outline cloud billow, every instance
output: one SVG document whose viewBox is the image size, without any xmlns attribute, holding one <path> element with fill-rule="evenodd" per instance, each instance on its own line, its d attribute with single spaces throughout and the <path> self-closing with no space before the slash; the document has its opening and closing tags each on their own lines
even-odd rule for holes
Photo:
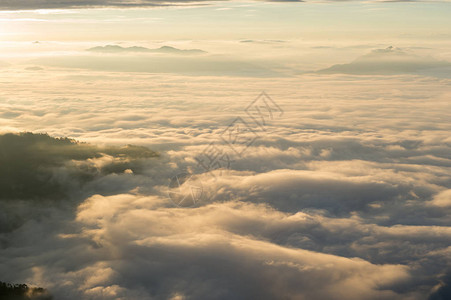
<svg viewBox="0 0 451 300">
<path fill-rule="evenodd" d="M 451 249 L 450 176 L 451 149 L 449 134 L 449 85 L 445 79 L 405 75 L 375 76 L 305 75 L 294 78 L 279 78 L 275 87 L 271 78 L 163 76 L 158 74 L 90 71 L 46 68 L 27 78 L 27 83 L 34 88 L 34 102 L 23 88 L 23 77 L 4 77 L 9 91 L 3 91 L 0 120 L 3 129 L 49 132 L 51 136 L 32 134 L 6 134 L 0 139 L 12 166 L 31 165 L 25 169 L 33 174 L 45 172 L 69 194 L 57 201 L 44 202 L 24 196 L 1 200 L 0 218 L 3 231 L 0 235 L 0 281 L 44 287 L 57 299 L 340 299 L 439 299 L 448 296 Z M 285 112 L 283 117 L 272 122 L 264 131 L 252 126 L 260 138 L 233 161 L 229 170 L 215 179 L 206 172 L 198 172 L 206 196 L 198 206 L 190 208 L 175 207 L 167 197 L 169 179 L 182 170 L 196 168 L 195 158 L 238 116 L 246 117 L 243 110 L 264 87 Z M 135 144 L 158 150 L 159 157 L 140 157 L 145 148 L 120 146 Z M 88 144 L 51 138 L 63 135 L 73 137 Z M 89 174 L 82 183 L 72 175 Z"/>
</svg>

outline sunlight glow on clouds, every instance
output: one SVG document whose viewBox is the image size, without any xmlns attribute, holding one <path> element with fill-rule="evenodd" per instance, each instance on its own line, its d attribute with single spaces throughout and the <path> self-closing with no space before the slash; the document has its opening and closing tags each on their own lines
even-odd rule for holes
<svg viewBox="0 0 451 300">
<path fill-rule="evenodd" d="M 14 269 L 5 280 L 28 282 L 48 288 L 56 297 L 67 293 L 76 298 L 133 299 L 137 297 L 164 299 L 177 295 L 196 299 L 208 294 L 218 299 L 235 297 L 273 299 L 283 294 L 290 298 L 333 299 L 425 299 L 448 271 L 449 259 L 446 250 L 451 240 L 448 198 L 451 165 L 449 131 L 449 79 L 406 75 L 363 77 L 339 75 L 306 75 L 289 78 L 275 78 L 216 77 L 76 71 L 45 68 L 41 70 L 5 72 L 9 82 L 2 91 L 2 125 L 3 130 L 45 132 L 58 136 L 68 136 L 95 143 L 145 145 L 160 152 L 161 157 L 142 162 L 139 173 L 121 172 L 100 174 L 82 186 L 72 204 L 77 207 L 74 223 L 63 225 L 68 212 L 57 208 L 15 210 L 16 218 L 29 218 L 17 233 L 21 237 L 16 240 L 4 240 L 2 273 Z M 265 133 L 241 158 L 236 157 L 231 170 L 215 180 L 209 174 L 202 174 L 205 197 L 197 208 L 174 208 L 166 194 L 167 181 L 179 170 L 196 167 L 193 157 L 203 150 L 235 116 L 244 115 L 243 109 L 263 88 L 286 110 L 283 118 L 273 122 Z M 29 262 L 40 265 L 29 274 L 16 258 L 13 249 L 21 249 Z M 60 178 L 71 178 L 73 163 L 54 171 Z M 33 221 L 34 215 L 44 213 L 50 217 L 44 222 Z M 45 239 L 38 243 L 36 230 L 46 232 Z M 33 254 L 49 252 L 49 248 L 64 249 L 42 256 Z M 265 289 L 257 288 L 251 282 L 265 282 Z M 22 89 L 24 85 L 34 87 L 32 92 Z M 53 222 L 61 222 L 61 228 L 52 227 Z M 33 247 L 24 241 L 35 240 Z M 63 259 L 69 252 L 72 260 Z M 50 261 L 67 261 L 61 265 Z"/>
<path fill-rule="evenodd" d="M 207 2 L 172 2 L 170 8 L 157 1 L 116 2 L 111 8 L 111 1 L 0 1 L 10 11 L 0 11 L 0 191 L 0 299 L 7 283 L 28 283 L 28 299 L 104 299 L 331 299 L 442 300 L 451 298 L 451 106 L 451 26 L 446 3 L 366 3 L 351 1 L 344 3 Z M 175 205 L 168 188 L 175 175 L 193 172 L 202 188 L 196 203 L 188 207 Z M 284 111 L 261 126 L 244 111 L 263 90 Z M 240 138 L 256 138 L 239 155 L 227 144 L 228 128 L 238 117 L 251 127 Z M 213 143 L 220 154 L 229 154 L 228 164 L 210 172 L 197 161 Z M 89 3 L 109 7 L 88 9 Z"/>
</svg>

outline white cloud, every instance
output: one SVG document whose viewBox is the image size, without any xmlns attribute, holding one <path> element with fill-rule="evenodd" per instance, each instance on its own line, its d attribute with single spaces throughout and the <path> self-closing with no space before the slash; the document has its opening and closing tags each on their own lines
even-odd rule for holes
<svg viewBox="0 0 451 300">
<path fill-rule="evenodd" d="M 451 190 L 449 189 L 447 190 L 445 190 L 435 195 L 434 196 L 430 203 L 435 206 L 442 207 L 450 207 L 451 205 Z"/>
<path fill-rule="evenodd" d="M 0 220 L 10 222 L 23 218 L 27 221 L 13 232 L 0 234 L 0 281 L 24 282 L 48 288 L 59 299 L 132 299 L 205 298 L 266 298 L 351 299 L 425 299 L 436 290 L 449 284 L 445 276 L 449 270 L 450 214 L 447 202 L 450 179 L 449 79 L 407 75 L 381 76 L 307 75 L 279 78 L 263 78 L 93 71 L 47 67 L 34 73 L 14 66 L 0 72 L 3 87 L 0 91 L 0 130 L 47 132 L 56 136 L 66 136 L 97 144 L 139 144 L 160 151 L 161 157 L 140 162 L 142 172 L 105 174 L 79 187 L 66 206 L 27 206 L 20 202 L 3 204 Z M 220 134 L 237 116 L 248 118 L 243 110 L 264 89 L 285 111 L 284 116 L 270 121 L 266 131 L 253 127 L 260 137 L 240 157 L 234 156 L 230 171 L 215 180 L 208 174 L 200 174 L 206 198 L 196 208 L 175 208 L 165 194 L 170 178 L 182 170 L 197 167 L 194 159 L 212 141 L 221 141 Z M 113 158 L 105 157 L 71 163 L 79 167 L 104 167 Z M 54 172 L 57 179 L 67 175 L 67 169 L 61 167 Z"/>
</svg>

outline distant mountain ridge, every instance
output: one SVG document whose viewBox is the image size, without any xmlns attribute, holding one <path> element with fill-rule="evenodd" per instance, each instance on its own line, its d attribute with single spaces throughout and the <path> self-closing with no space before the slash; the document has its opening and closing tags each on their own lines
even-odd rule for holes
<svg viewBox="0 0 451 300">
<path fill-rule="evenodd" d="M 117 45 L 106 45 L 104 46 L 99 46 L 87 49 L 87 51 L 93 52 L 106 53 L 152 53 L 175 54 L 182 54 L 186 55 L 199 54 L 203 54 L 208 52 L 198 49 L 179 49 L 174 47 L 168 46 L 163 46 L 159 48 L 153 49 L 138 46 L 124 47 Z"/>
<path fill-rule="evenodd" d="M 349 63 L 334 65 L 326 69 L 320 70 L 317 73 L 330 74 L 336 74 L 373 75 L 396 74 L 420 74 L 430 70 L 437 72 L 439 71 L 445 74 L 450 72 L 451 63 L 442 60 L 438 60 L 427 56 L 420 56 L 406 52 L 398 48 L 390 46 L 384 49 L 376 49 L 360 57 Z"/>
</svg>

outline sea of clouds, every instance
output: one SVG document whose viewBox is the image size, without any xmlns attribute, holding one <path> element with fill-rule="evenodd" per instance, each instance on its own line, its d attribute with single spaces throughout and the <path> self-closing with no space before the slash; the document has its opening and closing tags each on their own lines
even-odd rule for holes
<svg viewBox="0 0 451 300">
<path fill-rule="evenodd" d="M 170 74 L 86 68 L 76 65 L 60 65 L 56 61 L 33 61 L 38 67 L 5 66 L 0 71 L 0 129 L 3 134 L 24 132 L 47 133 L 52 137 L 69 137 L 92 145 L 92 153 L 80 155 L 80 149 L 67 155 L 67 148 L 49 148 L 49 142 L 30 142 L 31 136 L 21 136 L 26 149 L 21 155 L 31 157 L 38 151 L 40 164 L 30 159 L 25 170 L 40 180 L 49 181 L 64 192 L 56 198 L 50 192 L 35 199 L 2 196 L 0 219 L 0 281 L 44 286 L 57 299 L 434 299 L 448 299 L 451 293 L 451 160 L 450 115 L 451 81 L 445 76 L 429 76 L 390 70 L 389 74 L 328 74 L 311 72 L 292 76 L 249 73 L 244 65 L 245 76 L 233 76 Z M 195 173 L 203 192 L 192 207 L 176 206 L 168 196 L 168 186 L 175 175 L 185 172 Z M 264 90 L 284 113 L 266 114 L 265 126 L 261 126 L 244 111 Z M 231 158 L 220 170 L 210 171 L 199 165 L 196 159 L 202 156 L 212 143 Z M 228 127 L 238 118 L 246 122 L 239 153 L 233 152 L 227 143 Z M 159 154 L 147 156 L 110 149 L 129 144 L 148 147 Z M 15 176 L 19 167 L 13 164 L 6 174 Z M 0 157 L 7 159 L 12 151 L 0 150 Z M 52 158 L 59 153 L 64 154 L 56 163 Z"/>
</svg>

